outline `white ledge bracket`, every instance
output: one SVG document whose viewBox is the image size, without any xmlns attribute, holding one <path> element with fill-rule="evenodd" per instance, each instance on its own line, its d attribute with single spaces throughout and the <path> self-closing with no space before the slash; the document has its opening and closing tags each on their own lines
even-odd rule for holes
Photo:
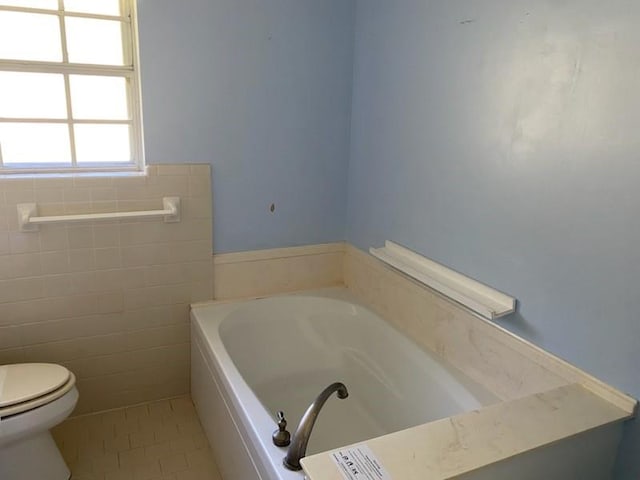
<svg viewBox="0 0 640 480">
<path fill-rule="evenodd" d="M 40 225 L 53 224 L 108 220 L 147 218 L 163 217 L 165 223 L 175 223 L 181 221 L 181 202 L 179 197 L 163 197 L 163 210 L 132 211 L 126 212 L 92 213 L 84 214 L 53 216 L 38 216 L 37 204 L 33 203 L 18 204 L 17 208 L 19 228 L 21 232 L 33 232 L 38 231 Z"/>
<path fill-rule="evenodd" d="M 516 299 L 440 264 L 388 240 L 382 248 L 371 248 L 369 253 L 398 270 L 479 314 L 488 319 L 493 320 L 515 312 L 516 308 Z"/>
</svg>

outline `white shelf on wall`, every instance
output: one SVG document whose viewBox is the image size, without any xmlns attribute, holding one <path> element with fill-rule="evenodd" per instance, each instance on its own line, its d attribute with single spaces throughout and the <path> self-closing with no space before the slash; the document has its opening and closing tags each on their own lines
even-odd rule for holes
<svg viewBox="0 0 640 480">
<path fill-rule="evenodd" d="M 516 299 L 414 252 L 390 241 L 386 241 L 384 248 L 370 248 L 371 254 L 398 270 L 472 310 L 488 319 L 493 320 L 515 312 L 516 306 Z"/>
</svg>

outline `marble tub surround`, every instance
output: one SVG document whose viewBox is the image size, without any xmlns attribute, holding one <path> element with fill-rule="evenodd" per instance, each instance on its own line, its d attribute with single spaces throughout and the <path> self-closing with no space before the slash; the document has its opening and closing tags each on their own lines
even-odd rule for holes
<svg viewBox="0 0 640 480">
<path fill-rule="evenodd" d="M 212 298 L 211 245 L 211 194 L 210 165 L 150 165 L 145 175 L 51 176 L 0 178 L 0 363 L 37 362 L 61 363 L 77 374 L 80 397 L 76 413 L 99 411 L 184 394 L 189 391 L 189 303 Z M 38 232 L 18 232 L 16 204 L 36 201 L 40 215 L 55 215 L 157 209 L 163 196 L 180 196 L 182 201 L 182 219 L 180 223 L 165 223 L 159 218 L 41 226 Z"/>
<path fill-rule="evenodd" d="M 526 456 L 544 447 L 552 445 L 562 447 L 561 442 L 598 428 L 610 426 L 615 430 L 602 432 L 606 443 L 608 435 L 616 435 L 622 421 L 631 415 L 577 384 L 571 384 L 544 392 L 494 405 L 392 434 L 365 442 L 372 450 L 392 478 L 406 480 L 441 480 L 471 478 L 482 473 L 482 469 L 516 457 L 525 463 L 517 466 L 516 477 L 497 476 L 492 478 L 509 478 L 532 479 L 536 478 L 565 479 L 571 478 L 592 479 L 607 478 L 613 467 L 615 448 L 602 452 L 598 440 L 579 443 L 580 451 L 573 447 L 562 451 L 563 460 L 574 460 L 574 465 L 568 468 L 543 462 L 530 462 L 526 469 L 521 468 L 527 463 Z M 309 480 L 345 480 L 328 452 L 306 457 L 301 461 Z M 577 453 L 575 458 L 567 458 L 567 452 Z M 473 472 L 469 477 L 463 475 Z"/>
<path fill-rule="evenodd" d="M 636 400 L 583 371 L 526 341 L 418 283 L 357 248 L 347 244 L 345 254 L 345 265 L 344 278 L 346 286 L 359 298 L 397 328 L 424 347 L 434 352 L 473 379 L 486 387 L 502 400 L 507 401 L 517 399 L 577 382 L 631 415 L 638 405 Z"/>
<path fill-rule="evenodd" d="M 638 404 L 636 400 L 577 368 L 488 321 L 354 247 L 347 245 L 345 250 L 344 277 L 345 285 L 364 304 L 372 308 L 393 325 L 425 348 L 432 351 L 495 394 L 502 402 L 485 408 L 375 439 L 366 442 L 392 477 L 406 480 L 431 479 L 540 478 L 608 478 L 612 470 L 623 422 L 636 414 Z M 329 452 L 305 458 L 302 463 L 309 480 L 343 480 Z M 546 453 L 559 460 L 550 463 Z M 527 476 L 522 476 L 521 468 L 527 468 Z"/>
<path fill-rule="evenodd" d="M 340 285 L 343 281 L 343 261 L 345 246 L 342 242 L 335 243 L 222 254 L 215 254 L 213 261 L 214 295 L 215 300 L 246 298 Z"/>
</svg>

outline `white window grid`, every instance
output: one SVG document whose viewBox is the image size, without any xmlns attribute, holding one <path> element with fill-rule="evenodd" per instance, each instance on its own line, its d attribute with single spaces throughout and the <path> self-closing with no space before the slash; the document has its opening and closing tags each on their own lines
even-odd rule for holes
<svg viewBox="0 0 640 480">
<path fill-rule="evenodd" d="M 60 38 L 63 58 L 61 62 L 54 62 L 23 60 L 10 60 L 0 59 L 0 70 L 4 71 L 63 74 L 64 79 L 67 114 L 67 119 L 53 118 L 16 118 L 0 117 L 0 123 L 33 123 L 64 124 L 68 125 L 71 150 L 71 165 L 29 163 L 23 167 L 9 168 L 3 163 L 2 151 L 0 147 L 0 174 L 23 173 L 113 172 L 136 171 L 144 169 L 144 157 L 140 84 L 137 27 L 135 0 L 120 0 L 120 16 L 64 11 L 64 0 L 58 0 L 58 10 L 13 6 L 0 6 L 0 10 L 18 12 L 53 15 L 58 17 L 60 28 Z M 65 17 L 70 17 L 109 20 L 116 20 L 122 22 L 123 66 L 112 66 L 76 63 L 69 62 L 66 33 Z M 73 119 L 70 86 L 70 76 L 75 74 L 99 76 L 108 76 L 124 78 L 127 82 L 128 110 L 131 118 L 124 120 L 84 119 Z M 74 125 L 90 124 L 129 125 L 132 162 L 100 162 L 89 166 L 85 165 L 79 166 L 77 160 Z"/>
</svg>

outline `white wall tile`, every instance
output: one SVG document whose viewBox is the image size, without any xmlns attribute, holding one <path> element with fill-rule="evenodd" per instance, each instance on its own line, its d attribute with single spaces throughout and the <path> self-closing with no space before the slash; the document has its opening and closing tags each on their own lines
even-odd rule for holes
<svg viewBox="0 0 640 480">
<path fill-rule="evenodd" d="M 51 226 L 42 229 L 38 234 L 40 237 L 40 248 L 42 252 L 65 250 L 69 248 L 69 241 L 66 226 Z"/>
<path fill-rule="evenodd" d="M 9 249 L 11 254 L 33 253 L 40 251 L 40 239 L 38 235 L 34 234 L 18 232 L 9 232 Z"/>
<path fill-rule="evenodd" d="M 120 249 L 116 247 L 112 248 L 97 248 L 94 250 L 95 258 L 95 269 L 100 270 L 116 269 L 122 267 L 122 258 Z"/>
<path fill-rule="evenodd" d="M 4 255 L 10 252 L 9 234 L 5 232 L 0 232 L 0 255 Z"/>
<path fill-rule="evenodd" d="M 211 218 L 206 206 L 211 204 L 210 166 L 206 165 L 148 166 L 149 176 L 95 177 L 86 176 L 25 179 L 0 179 L 0 363 L 42 361 L 66 363 L 77 375 L 81 398 L 79 411 L 85 412 L 120 406 L 127 401 L 145 401 L 185 393 L 188 389 L 189 367 L 189 301 L 212 299 L 211 238 Z M 41 226 L 37 233 L 18 232 L 16 204 L 36 200 L 40 215 L 49 215 L 153 209 L 161 208 L 163 196 L 182 196 L 195 218 L 172 224 L 152 219 Z M 168 369 L 164 363 L 167 358 L 176 359 L 175 365 Z"/>
</svg>

